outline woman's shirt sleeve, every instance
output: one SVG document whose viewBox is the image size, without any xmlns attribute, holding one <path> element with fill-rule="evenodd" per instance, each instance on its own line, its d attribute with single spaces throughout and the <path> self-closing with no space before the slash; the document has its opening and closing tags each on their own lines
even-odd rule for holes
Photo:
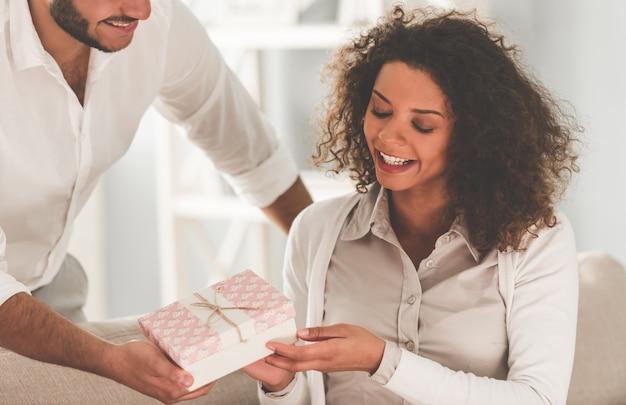
<svg viewBox="0 0 626 405">
<path fill-rule="evenodd" d="M 284 280 L 284 294 L 293 301 L 296 311 L 296 324 L 298 328 L 304 327 L 306 323 L 308 289 L 307 276 L 307 268 L 306 247 L 311 245 L 302 240 L 309 234 L 302 229 L 302 212 L 294 221 L 287 240 L 283 272 Z M 309 387 L 305 373 L 297 373 L 293 382 L 283 391 L 267 395 L 259 386 L 258 395 L 261 405 L 278 405 L 282 404 L 289 405 L 310 405 Z"/>
</svg>

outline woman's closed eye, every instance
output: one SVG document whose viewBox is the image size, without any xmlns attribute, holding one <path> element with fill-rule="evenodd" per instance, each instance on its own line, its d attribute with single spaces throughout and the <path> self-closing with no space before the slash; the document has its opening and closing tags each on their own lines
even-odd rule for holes
<svg viewBox="0 0 626 405">
<path fill-rule="evenodd" d="M 424 126 L 412 120 L 411 124 L 413 128 L 420 132 L 425 134 L 432 133 L 434 129 L 429 127 Z M 381 119 L 386 118 L 392 115 L 392 113 L 390 112 L 378 110 L 374 108 L 373 107 L 370 111 L 374 116 Z"/>
<path fill-rule="evenodd" d="M 428 128 L 421 126 L 417 123 L 413 121 L 412 120 L 412 124 L 415 129 L 420 132 L 425 134 L 432 133 L 434 129 L 432 128 Z"/>
<path fill-rule="evenodd" d="M 391 115 L 391 113 L 389 112 L 385 112 L 379 111 L 375 109 L 371 109 L 371 112 L 375 117 L 380 118 L 385 118 Z"/>
</svg>

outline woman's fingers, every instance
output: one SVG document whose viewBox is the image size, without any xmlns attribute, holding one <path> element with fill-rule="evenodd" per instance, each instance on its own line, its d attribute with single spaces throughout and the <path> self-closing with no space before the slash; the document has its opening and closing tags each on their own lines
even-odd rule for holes
<svg viewBox="0 0 626 405">
<path fill-rule="evenodd" d="M 300 329 L 297 332 L 297 337 L 303 340 L 310 341 L 317 341 L 324 340 L 332 338 L 338 338 L 347 337 L 349 334 L 349 330 L 350 326 L 343 324 L 336 324 L 336 325 L 312 327 Z"/>
<path fill-rule="evenodd" d="M 275 354 L 267 357 L 266 361 L 272 365 L 293 372 L 312 370 L 317 370 L 325 372 L 356 370 L 372 372 L 378 368 L 384 351 L 385 342 L 361 327 L 344 324 L 339 324 L 330 326 L 306 328 L 298 331 L 298 336 L 302 339 L 312 343 L 301 346 L 287 345 L 274 342 L 269 342 L 268 346 Z"/>
</svg>

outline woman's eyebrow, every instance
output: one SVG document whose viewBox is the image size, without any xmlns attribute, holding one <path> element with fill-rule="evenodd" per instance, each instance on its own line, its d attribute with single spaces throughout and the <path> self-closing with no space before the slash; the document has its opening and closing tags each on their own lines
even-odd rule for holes
<svg viewBox="0 0 626 405">
<path fill-rule="evenodd" d="M 419 109 L 415 108 L 410 111 L 421 114 L 432 114 L 444 117 L 444 115 L 438 111 L 434 110 L 424 109 Z M 374 89 L 372 92 L 375 94 L 381 99 L 388 104 L 392 103 L 384 96 L 378 91 Z"/>
<path fill-rule="evenodd" d="M 389 100 L 378 91 L 374 89 L 372 92 L 378 96 L 381 99 L 388 104 L 391 104 Z"/>
</svg>

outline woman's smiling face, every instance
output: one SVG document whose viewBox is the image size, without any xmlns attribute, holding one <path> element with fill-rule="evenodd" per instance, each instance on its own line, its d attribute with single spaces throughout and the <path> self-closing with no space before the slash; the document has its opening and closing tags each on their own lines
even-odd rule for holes
<svg viewBox="0 0 626 405">
<path fill-rule="evenodd" d="M 383 65 L 377 76 L 364 119 L 363 128 L 368 147 L 375 163 L 377 180 L 384 187 L 393 191 L 420 190 L 426 192 L 445 189 L 446 152 L 451 136 L 454 121 L 449 110 L 446 96 L 426 71 L 410 67 L 406 63 L 393 61 Z"/>
</svg>

